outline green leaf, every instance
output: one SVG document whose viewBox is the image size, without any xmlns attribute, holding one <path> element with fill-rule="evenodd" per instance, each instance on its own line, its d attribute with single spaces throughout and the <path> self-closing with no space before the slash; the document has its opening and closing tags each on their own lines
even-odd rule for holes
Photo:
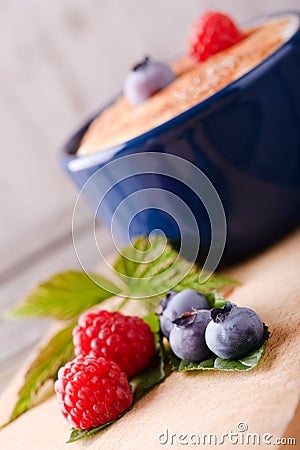
<svg viewBox="0 0 300 450">
<path fill-rule="evenodd" d="M 156 342 L 159 342 L 158 349 L 154 357 L 147 368 L 132 378 L 129 383 L 133 394 L 133 402 L 129 409 L 126 410 L 115 419 L 105 424 L 98 427 L 85 430 L 72 429 L 69 439 L 66 443 L 70 443 L 99 433 L 114 423 L 126 414 L 129 410 L 133 408 L 135 404 L 151 390 L 165 379 L 167 375 L 164 365 L 162 345 L 161 341 L 158 339 L 159 331 L 159 324 L 157 325 L 158 318 L 154 313 L 143 319 L 150 325 L 150 326 L 156 335 Z"/>
<path fill-rule="evenodd" d="M 164 369 L 163 362 L 157 353 L 153 360 L 147 368 L 143 371 L 138 374 L 130 380 L 130 384 L 134 397 L 134 402 L 138 401 L 141 398 L 146 394 L 158 384 L 163 381 L 165 377 L 165 373 Z"/>
<path fill-rule="evenodd" d="M 96 274 L 91 274 L 92 279 L 83 272 L 69 271 L 55 275 L 45 282 L 37 286 L 27 297 L 23 302 L 7 314 L 11 317 L 25 317 L 29 316 L 42 317 L 49 317 L 61 320 L 67 320 L 76 318 L 79 314 L 95 305 L 115 295 L 111 293 L 119 292 L 119 288 L 110 281 Z M 96 284 L 93 280 L 96 280 L 100 285 Z"/>
<path fill-rule="evenodd" d="M 228 279 L 223 277 L 219 275 L 212 275 L 204 282 L 200 284 L 199 279 L 201 272 L 201 268 L 194 266 L 193 270 L 176 286 L 176 290 L 180 291 L 188 288 L 193 289 L 200 291 L 205 294 L 211 292 L 209 291 L 220 289 L 229 286 L 233 286 L 238 284 L 238 282 L 232 279 Z"/>
<path fill-rule="evenodd" d="M 72 331 L 74 327 L 74 323 L 59 332 L 50 340 L 48 344 L 41 349 L 25 376 L 24 384 L 18 394 L 18 398 L 8 423 L 14 420 L 30 408 L 40 387 L 49 379 L 55 379 L 59 368 L 74 357 L 74 349 L 72 339 Z"/>
<path fill-rule="evenodd" d="M 174 288 L 178 291 L 188 288 L 196 289 L 206 293 L 214 289 L 219 289 L 225 286 L 236 284 L 233 280 L 229 280 L 219 276 L 213 275 L 204 283 L 199 282 L 201 270 L 198 266 L 179 257 L 178 253 L 169 242 L 160 237 L 150 238 L 139 236 L 131 247 L 125 248 L 114 264 L 114 268 L 120 279 L 121 288 L 109 280 L 97 274 L 87 274 L 83 272 L 70 271 L 55 275 L 45 282 L 37 286 L 27 297 L 23 302 L 7 314 L 10 317 L 49 317 L 61 320 L 68 320 L 76 318 L 84 311 L 102 302 L 115 295 L 121 295 L 126 298 L 138 298 L 146 300 L 146 306 L 150 309 L 154 309 L 169 290 Z"/>
<path fill-rule="evenodd" d="M 226 303 L 226 301 L 224 297 L 215 290 L 210 292 L 205 293 L 205 296 L 210 304 L 211 308 L 222 308 Z"/>
<path fill-rule="evenodd" d="M 258 348 L 254 350 L 250 353 L 243 357 L 237 360 L 228 360 L 220 358 L 216 356 L 211 357 L 203 361 L 199 362 L 189 361 L 185 361 L 180 359 L 172 352 L 170 352 L 170 360 L 173 370 L 178 372 L 183 371 L 208 370 L 245 371 L 250 370 L 257 366 L 261 359 L 267 342 L 269 338 L 270 334 L 266 325 L 264 325 L 264 332 L 262 340 Z"/>
<path fill-rule="evenodd" d="M 160 323 L 158 315 L 154 312 L 152 310 L 147 316 L 143 317 L 143 320 L 149 325 L 151 329 L 154 334 L 155 341 L 157 349 L 158 356 L 160 357 L 161 363 L 161 372 L 165 371 L 166 373 L 167 368 L 165 365 L 165 351 L 163 343 L 163 336 L 160 330 Z"/>
<path fill-rule="evenodd" d="M 157 306 L 159 300 L 171 289 L 178 291 L 189 288 L 199 290 L 204 293 L 227 286 L 237 284 L 234 280 L 230 280 L 219 276 L 213 275 L 204 283 L 200 283 L 201 269 L 197 265 L 179 257 L 178 253 L 167 240 L 160 237 L 155 237 L 150 239 L 146 237 L 138 237 L 131 247 L 125 248 L 117 259 L 114 265 L 114 269 L 117 273 L 123 284 L 122 293 L 130 298 L 138 298 L 151 300 L 151 307 Z"/>
<path fill-rule="evenodd" d="M 150 327 L 156 337 L 159 336 L 160 328 L 160 323 L 157 314 L 152 311 L 147 316 L 143 317 L 143 319 Z"/>
</svg>

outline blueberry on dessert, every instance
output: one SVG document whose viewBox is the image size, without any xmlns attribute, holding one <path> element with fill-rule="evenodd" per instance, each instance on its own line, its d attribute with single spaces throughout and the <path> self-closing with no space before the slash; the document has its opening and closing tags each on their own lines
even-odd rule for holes
<svg viewBox="0 0 300 450">
<path fill-rule="evenodd" d="M 134 66 L 127 76 L 124 87 L 124 94 L 128 101 L 134 105 L 137 105 L 143 102 L 157 92 L 165 87 L 175 79 L 175 75 L 172 69 L 165 63 L 154 61 L 147 56 L 144 60 Z"/>
</svg>

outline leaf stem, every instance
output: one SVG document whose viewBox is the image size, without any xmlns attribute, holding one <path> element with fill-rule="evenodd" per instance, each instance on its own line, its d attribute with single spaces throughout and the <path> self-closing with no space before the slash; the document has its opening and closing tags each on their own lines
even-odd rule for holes
<svg viewBox="0 0 300 450">
<path fill-rule="evenodd" d="M 128 302 L 130 299 L 129 297 L 125 297 L 116 308 L 116 311 L 120 311 Z"/>
</svg>

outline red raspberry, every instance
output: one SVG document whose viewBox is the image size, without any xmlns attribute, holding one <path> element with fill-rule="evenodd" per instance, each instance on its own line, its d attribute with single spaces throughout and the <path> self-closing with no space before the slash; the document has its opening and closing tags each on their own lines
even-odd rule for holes
<svg viewBox="0 0 300 450">
<path fill-rule="evenodd" d="M 200 61 L 205 61 L 208 57 L 237 43 L 245 37 L 229 16 L 219 12 L 211 11 L 207 11 L 193 24 L 190 37 L 189 38 L 189 54 L 197 60 Z"/>
<path fill-rule="evenodd" d="M 133 399 L 126 375 L 113 361 L 107 361 L 103 358 L 94 358 L 89 357 L 78 357 L 61 368 L 58 373 L 58 378 L 55 384 L 55 390 L 57 394 L 63 416 L 75 427 L 79 429 L 86 429 L 104 424 L 115 418 L 131 405 Z"/>
<path fill-rule="evenodd" d="M 103 310 L 94 312 L 88 311 L 80 316 L 78 323 L 73 332 L 73 339 L 76 355 L 90 355 L 94 357 L 104 357 L 105 359 L 114 361 L 129 377 L 145 368 L 149 363 L 155 351 L 154 336 L 149 326 L 140 317 L 125 316 L 118 312 L 110 312 Z"/>
</svg>

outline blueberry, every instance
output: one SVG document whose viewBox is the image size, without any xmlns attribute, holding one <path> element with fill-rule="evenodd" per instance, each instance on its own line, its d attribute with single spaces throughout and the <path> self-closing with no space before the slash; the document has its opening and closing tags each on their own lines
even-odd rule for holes
<svg viewBox="0 0 300 450">
<path fill-rule="evenodd" d="M 210 311 L 206 310 L 200 310 L 190 313 L 185 313 L 179 318 L 175 320 L 175 324 L 170 333 L 169 342 L 170 342 L 170 346 L 175 355 L 184 360 L 197 361 L 201 361 L 207 358 L 211 355 L 211 352 L 207 346 L 205 340 L 205 330 L 211 319 Z"/>
<path fill-rule="evenodd" d="M 124 90 L 124 94 L 130 103 L 137 105 L 141 103 L 173 81 L 175 79 L 175 75 L 171 68 L 167 64 L 159 62 L 153 61 L 147 56 L 143 61 L 133 67 L 133 68 L 129 73 L 125 81 Z"/>
<path fill-rule="evenodd" d="M 209 303 L 204 295 L 195 290 L 187 289 L 177 293 L 173 290 L 168 293 L 165 299 L 161 300 L 162 311 L 159 316 L 160 320 L 160 324 L 162 333 L 168 338 L 171 330 L 174 326 L 173 321 L 184 313 L 187 312 L 192 312 L 193 308 L 200 309 L 209 309 L 210 307 Z"/>
<path fill-rule="evenodd" d="M 257 347 L 261 340 L 263 335 L 263 324 L 256 312 L 248 308 L 242 307 L 238 307 L 229 302 L 222 308 L 215 308 L 211 310 L 211 316 L 212 320 L 206 328 L 205 337 L 207 345 L 213 353 L 224 359 L 237 359 L 242 357 Z"/>
</svg>

